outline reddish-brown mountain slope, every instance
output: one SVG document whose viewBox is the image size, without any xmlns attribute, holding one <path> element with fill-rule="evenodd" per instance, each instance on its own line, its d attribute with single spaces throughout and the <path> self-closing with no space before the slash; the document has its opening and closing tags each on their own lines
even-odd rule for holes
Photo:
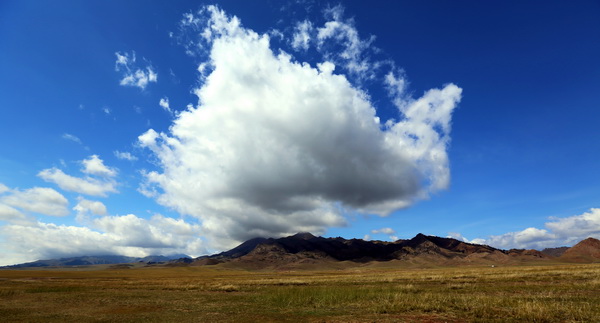
<svg viewBox="0 0 600 323">
<path fill-rule="evenodd" d="M 574 246 L 565 251 L 562 256 L 559 257 L 559 259 L 567 261 L 584 262 L 600 262 L 600 240 L 590 237 L 580 242 Z"/>
</svg>

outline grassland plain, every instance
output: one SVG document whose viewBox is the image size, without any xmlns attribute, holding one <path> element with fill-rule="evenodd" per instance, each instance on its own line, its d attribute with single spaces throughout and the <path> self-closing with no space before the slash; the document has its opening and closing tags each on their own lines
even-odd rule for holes
<svg viewBox="0 0 600 323">
<path fill-rule="evenodd" d="M 600 264 L 547 264 L 539 265 L 494 267 L 407 268 L 388 266 L 348 268 L 343 270 L 309 270 L 284 272 L 235 270 L 216 266 L 194 267 L 108 268 L 99 267 L 64 270 L 0 270 L 0 321 L 7 322 L 138 322 L 383 322 L 461 322 L 465 321 L 506 322 L 600 322 Z"/>
</svg>

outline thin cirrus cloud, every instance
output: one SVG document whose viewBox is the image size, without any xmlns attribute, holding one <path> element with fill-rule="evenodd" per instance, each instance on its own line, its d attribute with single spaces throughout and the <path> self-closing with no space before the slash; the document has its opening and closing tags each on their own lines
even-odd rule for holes
<svg viewBox="0 0 600 323">
<path fill-rule="evenodd" d="M 117 150 L 113 152 L 116 158 L 123 160 L 134 161 L 138 160 L 138 158 L 130 153 L 131 152 L 122 152 Z"/>
<path fill-rule="evenodd" d="M 81 161 L 82 167 L 81 172 L 87 175 L 84 177 L 77 177 L 66 174 L 61 170 L 55 167 L 43 170 L 38 173 L 39 177 L 48 182 L 54 183 L 64 190 L 94 196 L 106 196 L 110 193 L 117 193 L 117 183 L 114 178 L 118 172 L 114 169 L 106 166 L 100 158 L 96 155 L 92 155 L 88 158 Z"/>
<path fill-rule="evenodd" d="M 392 235 L 396 233 L 396 231 L 391 228 L 387 227 L 384 228 L 372 230 L 371 231 L 372 234 L 381 234 Z"/>
<path fill-rule="evenodd" d="M 120 85 L 125 86 L 137 87 L 144 91 L 149 83 L 156 83 L 158 79 L 158 75 L 150 64 L 145 67 L 141 68 L 137 66 L 135 50 L 129 53 L 125 52 L 116 52 L 115 54 L 117 58 L 115 62 L 115 70 L 122 73 L 122 77 L 120 81 Z"/>
<path fill-rule="evenodd" d="M 82 141 L 76 136 L 68 133 L 64 133 L 62 136 L 63 139 L 75 142 L 75 143 L 82 144 Z"/>
<path fill-rule="evenodd" d="M 325 14 L 332 19 L 317 31 L 317 45 L 325 49 L 331 41 L 345 47 L 336 57 L 323 50 L 323 61 L 315 66 L 295 61 L 293 56 L 283 51 L 272 50 L 269 36 L 244 28 L 238 18 L 229 16 L 217 7 L 208 5 L 196 15 L 186 14 L 181 26 L 198 34 L 198 44 L 209 53 L 208 61 L 201 63 L 204 81 L 195 91 L 200 104 L 179 114 L 175 119 L 169 133 L 159 133 L 152 129 L 139 136 L 140 145 L 151 150 L 160 161 L 163 169 L 147 172 L 141 191 L 156 198 L 159 203 L 201 219 L 204 235 L 219 249 L 256 236 L 279 236 L 300 231 L 323 233 L 327 227 L 346 225 L 345 213 L 354 211 L 385 216 L 449 185 L 448 147 L 452 111 L 461 99 L 461 89 L 453 84 L 427 91 L 421 98 L 411 99 L 397 85 L 402 83 L 391 70 L 395 83 L 383 78 L 382 86 L 389 92 L 398 108 L 398 121 L 379 122 L 374 105 L 364 91 L 353 85 L 345 75 L 333 73 L 338 61 L 346 72 L 372 77 L 360 67 L 371 62 L 365 50 L 373 39 L 361 40 L 355 27 L 343 20 L 339 10 Z M 303 50 L 305 41 L 297 37 L 297 47 Z"/>
<path fill-rule="evenodd" d="M 85 146 L 80 138 L 72 134 L 68 133 L 63 133 L 61 137 L 62 139 L 70 141 L 78 144 L 82 146 L 85 150 L 89 150 L 89 147 Z"/>
</svg>

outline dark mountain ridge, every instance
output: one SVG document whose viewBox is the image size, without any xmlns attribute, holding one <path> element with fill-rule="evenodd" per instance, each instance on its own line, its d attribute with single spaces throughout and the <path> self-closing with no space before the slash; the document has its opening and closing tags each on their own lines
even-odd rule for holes
<svg viewBox="0 0 600 323">
<path fill-rule="evenodd" d="M 553 258 L 536 250 L 511 249 L 507 251 L 484 245 L 473 244 L 450 238 L 445 238 L 420 234 L 409 240 L 398 240 L 393 242 L 375 241 L 367 241 L 360 239 L 329 238 L 317 237 L 309 233 L 299 233 L 294 235 L 277 239 L 271 238 L 257 238 L 249 240 L 230 250 L 218 254 L 196 258 L 193 264 L 202 265 L 211 265 L 227 262 L 253 263 L 257 266 L 272 266 L 323 261 L 349 261 L 359 263 L 364 263 L 375 261 L 407 260 L 422 259 L 443 263 L 466 263 L 478 261 L 503 262 L 548 259 Z"/>
</svg>

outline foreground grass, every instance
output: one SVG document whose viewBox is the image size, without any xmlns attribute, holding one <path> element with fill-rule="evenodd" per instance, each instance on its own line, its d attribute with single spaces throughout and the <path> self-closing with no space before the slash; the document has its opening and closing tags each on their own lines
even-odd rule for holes
<svg viewBox="0 0 600 323">
<path fill-rule="evenodd" d="M 5 322 L 26 321 L 115 321 L 188 322 L 221 321 L 240 322 L 269 321 L 467 321 L 525 321 L 530 322 L 583 321 L 587 322 L 598 321 L 600 317 L 600 264 L 586 265 L 570 265 L 520 266 L 499 268 L 479 267 L 427 269 L 400 269 L 396 268 L 329 271 L 273 272 L 249 272 L 206 267 L 146 268 L 123 270 L 67 271 L 0 271 L 0 318 Z"/>
</svg>

